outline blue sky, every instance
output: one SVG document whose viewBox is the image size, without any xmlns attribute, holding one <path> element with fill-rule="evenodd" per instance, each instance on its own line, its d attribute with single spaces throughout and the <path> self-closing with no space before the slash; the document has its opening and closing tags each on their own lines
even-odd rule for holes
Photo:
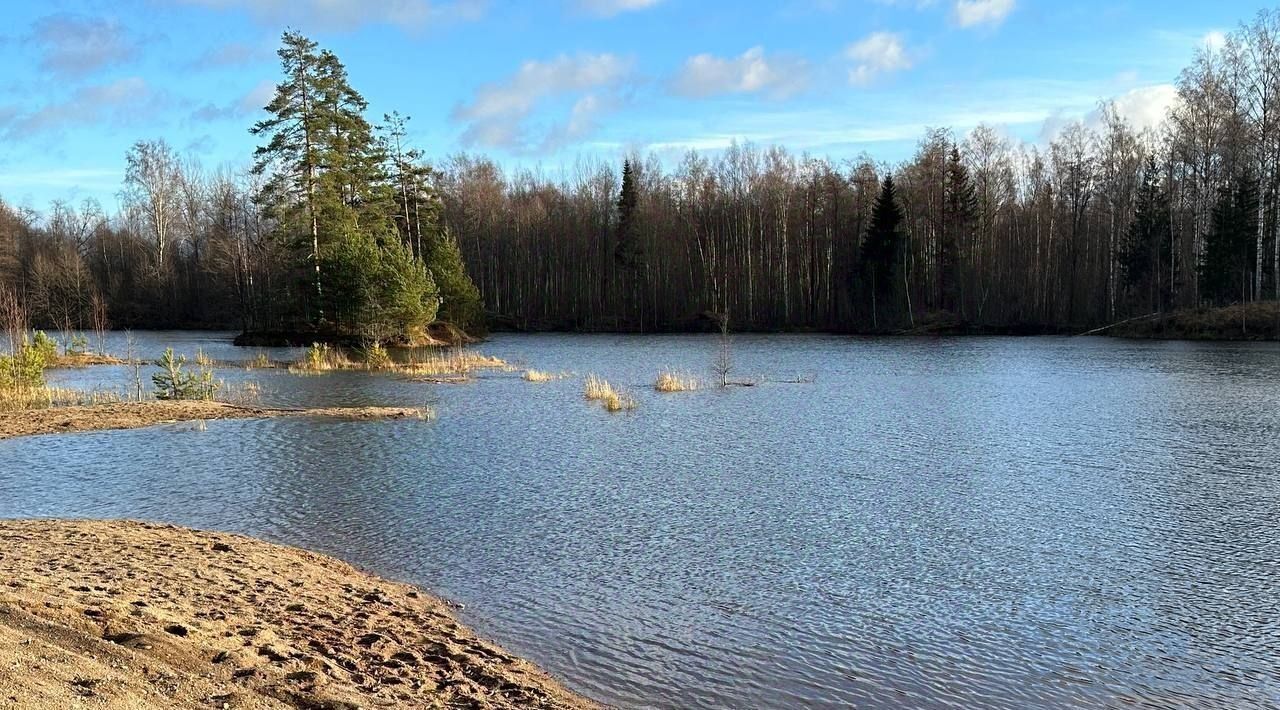
<svg viewBox="0 0 1280 710">
<path fill-rule="evenodd" d="M 370 104 L 371 119 L 395 109 L 409 116 L 413 142 L 434 158 L 462 151 L 486 153 L 508 166 L 537 166 L 552 175 L 583 158 L 617 159 L 634 149 L 674 161 L 689 148 L 715 152 L 737 138 L 842 159 L 865 153 L 892 162 L 908 157 L 926 126 L 951 126 L 961 133 L 984 121 L 1024 141 L 1039 142 L 1065 121 L 1087 116 L 1101 99 L 1116 99 L 1123 113 L 1139 126 L 1153 122 L 1173 98 L 1172 84 L 1195 50 L 1265 7 L 1257 2 L 962 0 L 375 0 L 53 0 L 41 3 L 4 3 L 0 13 L 0 199 L 43 210 L 50 200 L 96 197 L 113 210 L 128 146 L 137 139 L 163 138 L 211 168 L 244 168 L 256 142 L 248 133 L 279 74 L 274 50 L 285 27 L 299 29 L 338 54 Z"/>
</svg>

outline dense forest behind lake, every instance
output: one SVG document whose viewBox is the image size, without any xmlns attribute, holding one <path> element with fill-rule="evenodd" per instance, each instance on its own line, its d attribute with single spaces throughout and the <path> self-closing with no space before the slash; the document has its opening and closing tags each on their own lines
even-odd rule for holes
<svg viewBox="0 0 1280 710">
<path fill-rule="evenodd" d="M 928 130 L 911 160 L 891 166 L 869 158 L 844 162 L 742 143 L 714 155 L 691 153 L 673 165 L 638 153 L 620 164 L 587 160 L 554 181 L 527 169 L 511 172 L 477 154 L 431 158 L 413 148 L 409 121 L 393 113 L 374 124 L 337 58 L 297 34 L 286 34 L 281 54 L 283 77 L 265 120 L 251 128 L 262 141 L 252 169 L 239 173 L 206 170 L 159 139 L 140 141 L 129 153 L 119 213 L 109 215 L 98 202 L 56 203 L 42 214 L 0 203 L 0 283 L 16 290 L 36 324 L 82 330 L 105 312 L 114 325 L 136 327 L 232 327 L 259 331 L 336 330 L 381 340 L 438 319 L 476 330 L 485 328 L 647 331 L 703 329 L 726 313 L 737 330 L 897 331 L 931 325 L 1037 331 L 1082 329 L 1161 311 L 1280 298 L 1280 12 L 1264 11 L 1217 46 L 1200 48 L 1178 80 L 1178 99 L 1159 130 L 1136 131 L 1113 105 L 1103 103 L 1089 119 L 1066 126 L 1045 146 L 1021 144 L 985 124 L 962 136 L 944 128 Z"/>
</svg>

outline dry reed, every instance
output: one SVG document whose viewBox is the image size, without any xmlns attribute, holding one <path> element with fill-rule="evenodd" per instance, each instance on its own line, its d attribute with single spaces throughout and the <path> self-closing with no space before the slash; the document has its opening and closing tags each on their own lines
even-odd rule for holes
<svg viewBox="0 0 1280 710">
<path fill-rule="evenodd" d="M 694 376 L 670 371 L 661 371 L 654 385 L 657 392 L 668 393 L 692 391 L 701 389 L 701 384 Z"/>
</svg>

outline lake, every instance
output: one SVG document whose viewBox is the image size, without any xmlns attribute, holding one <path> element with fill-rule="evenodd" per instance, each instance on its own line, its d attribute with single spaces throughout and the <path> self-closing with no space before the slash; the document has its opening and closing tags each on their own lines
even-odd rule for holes
<svg viewBox="0 0 1280 710">
<path fill-rule="evenodd" d="M 498 335 L 478 349 L 514 362 L 580 377 L 533 385 L 514 373 L 488 372 L 466 385 L 419 384 L 391 375 L 344 373 L 308 377 L 231 367 L 218 371 L 228 382 L 258 382 L 264 403 L 294 405 L 431 405 L 436 421 L 351 422 L 292 419 L 217 422 L 0 441 L 0 517 L 130 517 L 245 533 L 330 553 L 382 575 L 416 583 L 465 606 L 462 619 L 592 698 L 625 708 L 832 708 L 1269 707 L 1280 704 L 1280 350 L 1276 344 L 1195 344 L 1058 338 L 875 339 L 826 336 L 737 336 L 733 346 L 735 377 L 810 381 L 658 395 L 651 385 L 662 367 L 708 376 L 718 339 L 712 336 Z M 152 357 L 167 345 L 223 360 L 296 356 L 300 350 L 235 349 L 226 333 L 139 333 L 141 351 Z M 632 413 L 610 414 L 582 398 L 581 376 L 592 372 L 630 389 L 640 404 Z M 119 388 L 133 379 L 127 367 L 52 372 L 53 385 Z M 112 334 L 109 351 L 123 353 L 122 334 Z"/>
</svg>

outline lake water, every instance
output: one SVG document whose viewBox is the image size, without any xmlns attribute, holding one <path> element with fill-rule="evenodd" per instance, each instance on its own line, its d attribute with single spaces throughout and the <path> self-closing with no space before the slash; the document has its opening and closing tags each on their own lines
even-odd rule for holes
<svg viewBox="0 0 1280 710">
<path fill-rule="evenodd" d="M 715 337 L 501 336 L 479 349 L 544 370 L 596 373 L 633 390 L 639 409 L 615 416 L 582 399 L 580 378 L 531 385 L 514 373 L 489 373 L 466 385 L 431 385 L 389 376 L 342 373 L 315 377 L 227 368 L 221 377 L 261 383 L 264 402 L 294 405 L 430 404 L 438 420 L 363 423 L 298 419 L 218 422 L 0 441 L 0 517 L 131 517 L 246 533 L 327 552 L 466 604 L 463 619 L 594 699 L 626 708 L 795 708 L 1273 707 L 1280 704 L 1280 346 L 1261 344 L 1136 343 L 1103 339 L 858 339 L 822 336 L 739 336 L 733 343 L 736 375 L 814 381 L 659 395 L 650 386 L 662 366 L 708 373 Z M 229 334 L 142 333 L 143 352 L 202 347 L 217 359 L 251 359 L 259 350 L 232 348 Z M 126 367 L 55 372 L 55 384 L 118 388 L 132 378 Z"/>
</svg>

